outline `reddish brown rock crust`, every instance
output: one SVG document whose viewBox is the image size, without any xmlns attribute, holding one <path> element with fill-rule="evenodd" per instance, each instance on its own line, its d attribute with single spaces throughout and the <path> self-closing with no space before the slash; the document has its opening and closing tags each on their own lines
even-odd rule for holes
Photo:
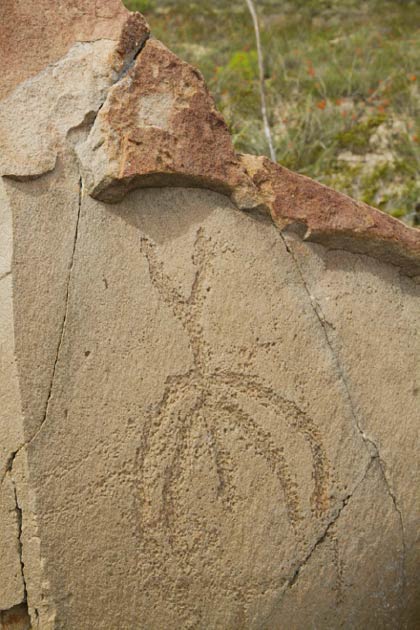
<svg viewBox="0 0 420 630">
<path fill-rule="evenodd" d="M 358 253 L 367 254 L 397 265 L 410 275 L 420 274 L 420 231 L 409 227 L 385 213 L 366 204 L 355 200 L 302 175 L 293 172 L 263 157 L 242 156 L 245 169 L 259 191 L 276 225 L 282 230 L 290 226 L 303 227 L 303 239 L 323 244 L 330 248 L 342 249 Z"/>
<path fill-rule="evenodd" d="M 408 275 L 420 274 L 420 233 L 386 214 L 273 163 L 266 158 L 236 155 L 229 131 L 212 98 L 199 71 L 181 60 L 158 41 L 149 39 L 123 76 L 109 91 L 107 99 L 98 116 L 89 138 L 79 152 L 89 194 L 102 201 L 117 202 L 129 191 L 141 187 L 183 186 L 207 188 L 228 195 L 239 208 L 245 210 L 257 209 L 269 213 L 281 231 L 289 226 L 299 227 L 305 240 L 321 243 L 328 247 L 366 254 L 400 266 Z M 140 18 L 129 18 L 116 51 L 127 59 L 132 59 L 132 50 L 138 50 L 140 40 L 147 38 Z"/>
<path fill-rule="evenodd" d="M 200 72 L 177 57 L 157 40 L 148 40 L 131 69 L 109 91 L 107 100 L 99 113 L 90 137 L 81 155 L 81 161 L 90 173 L 88 189 L 92 196 L 107 202 L 119 201 L 127 192 L 139 187 L 164 186 L 188 186 L 208 188 L 230 195 L 240 195 L 241 190 L 252 191 L 253 185 L 241 168 L 239 156 L 235 153 L 229 131 L 221 115 L 216 109 Z"/>
<path fill-rule="evenodd" d="M 128 70 L 143 47 L 150 35 L 150 29 L 148 24 L 142 14 L 137 12 L 130 13 L 122 28 L 119 40 L 116 49 L 116 62 L 120 77 Z"/>
<path fill-rule="evenodd" d="M 2 98 L 17 85 L 66 53 L 73 43 L 108 38 L 118 41 L 110 63 L 116 74 L 116 82 L 109 90 L 106 102 L 99 112 L 88 141 L 79 153 L 86 181 L 86 189 L 93 197 L 105 201 L 119 201 L 129 191 L 139 187 L 184 186 L 208 188 L 229 196 L 240 209 L 258 209 L 269 213 L 280 230 L 292 226 L 304 228 L 304 238 L 327 246 L 370 255 L 400 266 L 409 276 L 420 274 L 420 233 L 388 215 L 271 162 L 265 157 L 241 156 L 235 153 L 229 131 L 211 96 L 199 71 L 182 61 L 158 41 L 149 39 L 149 27 L 141 14 L 127 12 L 119 0 L 75 0 L 58 9 L 45 0 L 30 0 L 25 3 L 3 0 L 0 7 L 0 35 L 2 39 L 2 74 L 0 78 L 0 93 Z"/>
</svg>

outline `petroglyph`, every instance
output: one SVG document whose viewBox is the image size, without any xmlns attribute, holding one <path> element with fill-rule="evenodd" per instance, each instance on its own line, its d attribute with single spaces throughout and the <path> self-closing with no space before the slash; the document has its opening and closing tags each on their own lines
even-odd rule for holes
<svg viewBox="0 0 420 630">
<path fill-rule="evenodd" d="M 188 335 L 194 366 L 186 373 L 168 377 L 162 397 L 155 409 L 151 412 L 145 426 L 137 461 L 141 498 L 143 525 L 149 528 L 164 525 L 169 533 L 172 531 L 177 495 L 180 491 L 182 468 L 188 459 L 191 448 L 193 430 L 200 430 L 206 437 L 206 448 L 214 463 L 218 478 L 217 498 L 227 511 L 235 511 L 238 495 L 234 479 L 236 466 L 234 456 L 229 450 L 226 437 L 230 433 L 239 432 L 242 447 L 264 461 L 265 465 L 278 482 L 279 490 L 278 500 L 284 501 L 288 518 L 293 529 L 297 546 L 302 542 L 299 526 L 303 519 L 298 485 L 287 458 L 287 434 L 282 445 L 278 445 L 269 431 L 264 429 L 244 406 L 242 400 L 247 398 L 263 411 L 284 418 L 290 431 L 303 436 L 311 452 L 314 488 L 311 500 L 314 515 L 319 518 L 328 511 L 330 474 L 329 463 L 319 429 L 310 417 L 293 402 L 262 383 L 257 377 L 237 371 L 223 371 L 211 367 L 211 349 L 204 335 L 201 318 L 210 284 L 215 253 L 211 238 L 200 228 L 197 233 L 192 256 L 196 271 L 189 297 L 182 296 L 164 270 L 157 246 L 149 237 L 141 237 L 141 248 L 147 258 L 151 282 L 164 302 L 181 323 Z M 159 467 L 165 468 L 162 475 Z M 174 541 L 173 531 L 170 537 Z"/>
</svg>

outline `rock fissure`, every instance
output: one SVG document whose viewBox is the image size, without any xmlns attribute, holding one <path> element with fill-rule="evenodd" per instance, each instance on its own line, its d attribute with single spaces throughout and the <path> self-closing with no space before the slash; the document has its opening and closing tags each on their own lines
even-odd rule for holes
<svg viewBox="0 0 420 630">
<path fill-rule="evenodd" d="M 13 629 L 18 628 L 18 630 L 32 630 L 32 626 L 26 601 L 12 607 L 12 608 L 0 610 L 0 629 Z"/>
<path fill-rule="evenodd" d="M 13 466 L 14 460 L 16 456 L 23 444 L 21 444 L 16 450 L 9 454 L 9 455 L 6 461 L 5 466 L 4 472 L 0 480 L 0 488 L 3 483 L 8 473 L 12 470 Z"/>
<path fill-rule="evenodd" d="M 312 308 L 316 316 L 323 331 L 324 336 L 344 388 L 354 422 L 356 428 L 362 439 L 366 449 L 373 459 L 377 460 L 388 493 L 392 501 L 399 518 L 401 533 L 401 538 L 403 553 L 402 557 L 403 577 L 403 581 L 404 587 L 406 580 L 405 574 L 406 554 L 406 548 L 404 526 L 402 513 L 385 471 L 386 465 L 381 457 L 379 449 L 374 440 L 366 434 L 362 427 L 350 392 L 350 388 L 343 367 L 332 343 L 327 328 L 327 321 L 323 313 L 320 305 L 312 294 L 306 280 L 300 265 L 293 251 L 293 245 L 289 246 L 284 235 L 280 231 L 280 236 L 286 248 L 293 260 Z"/>
<path fill-rule="evenodd" d="M 0 281 L 1 281 L 12 274 L 11 270 L 8 271 L 0 275 Z"/>
<path fill-rule="evenodd" d="M 15 502 L 15 508 L 17 517 L 18 529 L 18 543 L 19 555 L 23 585 L 24 591 L 24 595 L 22 603 L 27 603 L 27 586 L 25 578 L 24 564 L 23 557 L 23 546 L 22 535 L 23 531 L 22 527 L 23 523 L 22 514 L 22 509 L 19 504 L 17 492 L 16 483 L 13 476 L 13 470 L 11 466 L 10 473 L 13 485 L 14 494 Z"/>
<path fill-rule="evenodd" d="M 60 335 L 57 347 L 47 398 L 42 419 L 38 428 L 35 432 L 20 448 L 27 447 L 38 435 L 42 429 L 48 416 L 48 412 L 53 393 L 54 386 L 57 367 L 63 342 L 65 336 L 68 313 L 70 288 L 76 248 L 79 232 L 79 227 L 81 212 L 83 188 L 83 183 L 81 177 L 79 180 L 79 189 L 78 206 L 75 230 L 74 235 L 72 252 L 69 265 L 69 269 L 66 286 L 64 313 L 62 322 Z"/>
<path fill-rule="evenodd" d="M 20 568 L 20 574 L 23 591 L 20 601 L 9 608 L 4 608 L 0 609 L 0 628 L 4 628 L 15 627 L 15 624 L 23 630 L 29 630 L 30 626 L 30 622 L 27 599 L 28 601 L 23 555 L 23 521 L 22 508 L 19 502 L 16 482 L 13 473 L 13 465 L 17 451 L 9 459 L 6 471 L 1 482 L 3 482 L 7 476 L 10 480 L 13 494 L 14 510 L 16 515 L 17 533 L 16 535 L 18 560 Z"/>
<path fill-rule="evenodd" d="M 142 51 L 147 41 L 150 37 L 150 32 L 145 33 L 143 37 L 132 53 L 128 55 L 123 65 L 123 68 L 119 72 L 116 79 L 113 83 L 114 86 L 117 83 L 123 78 L 124 78 L 129 71 L 135 64 L 138 57 Z"/>
<path fill-rule="evenodd" d="M 115 62 L 116 67 L 115 69 L 116 75 L 109 86 L 99 107 L 94 113 L 91 125 L 93 126 L 99 113 L 103 107 L 107 100 L 110 90 L 118 84 L 127 74 L 135 64 L 137 59 L 143 50 L 146 43 L 150 36 L 150 30 L 148 24 L 140 13 L 134 13 L 129 15 L 127 20 L 123 27 L 115 54 L 117 58 Z"/>
<path fill-rule="evenodd" d="M 378 459 L 376 456 L 372 456 L 362 476 L 353 489 L 352 492 L 347 494 L 336 514 L 330 521 L 323 532 L 312 546 L 309 552 L 295 570 L 291 578 L 287 582 L 285 589 L 286 593 L 288 589 L 292 588 L 299 578 L 300 572 L 309 561 L 318 547 L 325 541 L 332 527 L 335 525 L 354 494 L 364 482 L 374 462 Z"/>
</svg>

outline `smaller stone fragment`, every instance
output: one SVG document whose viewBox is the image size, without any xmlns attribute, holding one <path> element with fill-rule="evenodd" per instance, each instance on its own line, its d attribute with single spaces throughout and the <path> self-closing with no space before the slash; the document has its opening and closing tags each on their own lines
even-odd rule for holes
<svg viewBox="0 0 420 630">
<path fill-rule="evenodd" d="M 233 196 L 238 206 L 242 208 L 256 206 L 254 185 L 244 173 L 234 149 L 228 128 L 214 104 L 200 72 L 178 58 L 157 40 L 149 40 L 124 77 L 109 90 L 108 97 L 96 120 L 88 139 L 78 150 L 86 182 L 87 193 L 102 201 L 113 202 L 120 201 L 128 191 L 142 187 L 165 186 L 182 186 L 207 188 Z M 126 35 L 122 34 L 118 50 L 125 46 L 121 42 L 130 39 L 130 29 L 127 25 Z"/>
<path fill-rule="evenodd" d="M 414 276 L 420 274 L 420 235 L 418 230 L 409 227 L 385 213 L 362 202 L 356 201 L 344 194 L 327 187 L 311 179 L 272 162 L 265 157 L 241 155 L 242 164 L 262 197 L 261 202 L 266 204 L 276 225 L 282 230 L 290 226 L 303 230 L 302 235 L 305 240 L 320 243 L 330 248 L 345 250 L 368 255 L 399 266 L 409 275 Z"/>
</svg>

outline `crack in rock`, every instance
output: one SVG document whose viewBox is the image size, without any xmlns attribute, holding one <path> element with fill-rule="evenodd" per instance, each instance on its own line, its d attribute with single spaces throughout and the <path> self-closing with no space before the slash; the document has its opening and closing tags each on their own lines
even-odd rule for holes
<svg viewBox="0 0 420 630">
<path fill-rule="evenodd" d="M 56 354 L 53 366 L 49 389 L 42 419 L 40 425 L 31 438 L 25 441 L 25 442 L 20 448 L 27 446 L 36 438 L 42 429 L 47 417 L 53 391 L 57 367 L 64 338 L 66 329 L 69 304 L 69 295 L 76 248 L 79 232 L 79 227 L 81 211 L 83 186 L 81 177 L 79 180 L 79 186 L 78 209 L 71 256 L 66 286 L 65 305 L 59 340 L 57 347 Z"/>
<path fill-rule="evenodd" d="M 82 179 L 79 177 L 79 186 L 78 209 L 74 235 L 72 252 L 66 286 L 65 304 L 64 313 L 59 340 L 57 347 L 47 398 L 42 419 L 38 428 L 31 437 L 23 442 L 18 449 L 10 454 L 6 462 L 5 471 L 0 481 L 0 487 L 3 482 L 7 474 L 12 469 L 14 460 L 17 455 L 22 449 L 27 447 L 39 434 L 42 429 L 47 418 L 49 406 L 52 398 L 52 394 L 55 380 L 57 366 L 63 341 L 65 334 L 68 312 L 70 284 L 73 270 L 76 247 L 79 231 L 79 226 L 81 211 L 83 186 Z"/>
<path fill-rule="evenodd" d="M 24 594 L 23 603 L 27 603 L 27 587 L 25 577 L 23 556 L 22 527 L 22 509 L 20 505 L 18 500 L 16 484 L 13 476 L 11 473 L 11 478 L 13 486 L 15 502 L 15 508 L 17 516 L 18 530 L 18 549 L 21 569 L 21 573 L 23 582 Z"/>
<path fill-rule="evenodd" d="M 0 275 L 0 281 L 1 281 L 12 274 L 11 270 L 8 271 Z"/>
<path fill-rule="evenodd" d="M 24 445 L 24 443 L 23 442 L 16 450 L 9 454 L 6 461 L 5 466 L 4 472 L 0 480 L 0 489 L 8 473 L 12 471 L 14 461 L 16 456 L 19 451 Z"/>
<path fill-rule="evenodd" d="M 280 231 L 280 236 L 288 253 L 291 255 L 302 282 L 304 289 L 308 296 L 312 308 L 320 324 L 328 347 L 345 390 L 356 429 L 362 438 L 365 447 L 371 457 L 371 461 L 377 460 L 388 493 L 392 501 L 398 516 L 401 530 L 402 554 L 403 590 L 405 590 L 406 580 L 406 548 L 404 524 L 401 510 L 398 505 L 396 497 L 391 487 L 385 471 L 386 465 L 380 455 L 379 449 L 376 443 L 365 432 L 360 424 L 350 391 L 350 387 L 342 365 L 329 336 L 328 330 L 326 326 L 327 321 L 323 313 L 320 305 L 312 294 L 306 281 L 304 274 L 294 253 L 293 248 L 289 246 L 284 235 Z"/>
<path fill-rule="evenodd" d="M 107 100 L 109 91 L 124 78 L 134 65 L 138 57 L 143 50 L 146 43 L 150 37 L 150 30 L 148 25 L 140 13 L 135 13 L 130 15 L 123 28 L 117 48 L 116 53 L 120 55 L 122 59 L 122 66 L 117 72 L 116 77 L 111 83 L 106 91 L 103 99 L 99 107 L 93 114 L 92 127 L 95 122 L 98 115 Z"/>
<path fill-rule="evenodd" d="M 286 592 L 297 582 L 302 568 L 307 564 L 316 550 L 326 539 L 330 530 L 337 522 L 340 516 L 354 494 L 359 488 L 365 480 L 374 462 L 378 459 L 376 456 L 372 456 L 365 470 L 361 479 L 357 483 L 353 489 L 343 500 L 341 505 L 336 514 L 327 525 L 323 533 L 317 539 L 304 559 L 295 570 L 291 578 L 287 582 L 285 589 Z"/>
<path fill-rule="evenodd" d="M 22 630 L 30 630 L 31 625 L 28 608 L 27 583 L 26 584 L 23 555 L 23 542 L 22 538 L 23 532 L 23 519 L 22 508 L 19 502 L 17 488 L 15 479 L 13 475 L 13 466 L 17 451 L 9 458 L 5 475 L 3 476 L 2 483 L 7 475 L 9 476 L 13 490 L 16 517 L 17 529 L 17 548 L 20 566 L 20 572 L 23 588 L 23 597 L 19 603 L 7 609 L 0 610 L 0 628 L 14 628 L 15 626 Z"/>
</svg>

